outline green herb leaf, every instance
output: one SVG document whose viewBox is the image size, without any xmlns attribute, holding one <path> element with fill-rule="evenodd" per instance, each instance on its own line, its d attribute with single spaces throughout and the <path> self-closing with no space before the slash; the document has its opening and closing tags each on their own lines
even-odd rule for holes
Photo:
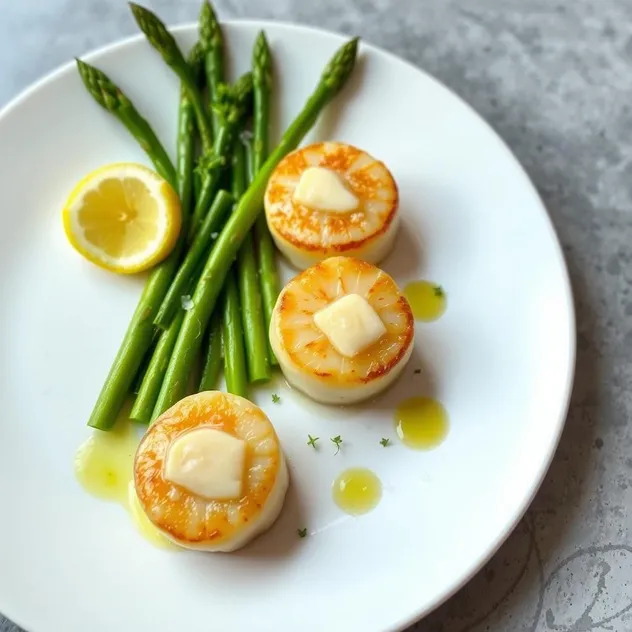
<svg viewBox="0 0 632 632">
<path fill-rule="evenodd" d="M 312 437 L 312 436 L 308 434 L 308 438 L 307 445 L 309 445 L 315 449 L 316 449 L 316 443 L 319 439 L 319 437 Z"/>
<path fill-rule="evenodd" d="M 279 403 L 281 399 L 279 395 L 275 393 L 273 393 L 272 396 L 272 402 L 275 403 Z"/>
<path fill-rule="evenodd" d="M 343 441 L 340 435 L 337 436 L 332 438 L 330 438 L 331 442 L 335 444 L 337 448 L 335 455 L 340 451 L 340 447 L 343 442 Z"/>
<path fill-rule="evenodd" d="M 389 446 L 391 444 L 391 440 L 388 438 L 383 438 L 380 440 L 380 444 L 384 447 L 386 447 Z"/>
<path fill-rule="evenodd" d="M 444 289 L 439 285 L 435 285 L 433 289 L 434 293 L 434 296 L 440 298 L 444 296 L 445 294 Z"/>
<path fill-rule="evenodd" d="M 304 529 L 297 529 L 298 536 L 301 538 L 305 538 L 307 535 L 307 528 L 302 528 Z"/>
</svg>

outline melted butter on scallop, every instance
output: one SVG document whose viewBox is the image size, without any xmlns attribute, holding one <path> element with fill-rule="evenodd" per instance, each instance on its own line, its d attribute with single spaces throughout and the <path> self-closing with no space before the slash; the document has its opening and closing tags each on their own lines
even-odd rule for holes
<svg viewBox="0 0 632 632">
<path fill-rule="evenodd" d="M 397 378 L 410 358 L 414 339 L 414 320 L 408 303 L 391 277 L 373 265 L 351 257 L 332 257 L 302 272 L 283 289 L 276 303 L 270 326 L 270 341 L 287 381 L 317 402 L 342 404 L 357 402 L 371 397 L 387 387 Z"/>
<path fill-rule="evenodd" d="M 281 511 L 289 482 L 288 470 L 278 438 L 270 421 L 258 407 L 242 397 L 213 391 L 200 393 L 183 399 L 156 420 L 143 438 L 137 452 L 134 465 L 135 485 L 139 502 L 150 521 L 173 542 L 187 548 L 210 551 L 233 551 L 243 546 L 272 525 Z"/>
<path fill-rule="evenodd" d="M 311 145 L 292 152 L 281 161 L 269 180 L 265 197 L 265 209 L 268 225 L 279 250 L 298 268 L 304 268 L 333 255 L 345 255 L 357 257 L 372 263 L 379 263 L 392 248 L 399 223 L 397 186 L 387 167 L 364 151 L 344 143 L 326 142 Z"/>
</svg>

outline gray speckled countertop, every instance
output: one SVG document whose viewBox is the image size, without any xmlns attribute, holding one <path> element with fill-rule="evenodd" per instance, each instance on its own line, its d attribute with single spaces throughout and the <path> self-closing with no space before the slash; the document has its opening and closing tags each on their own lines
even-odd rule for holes
<svg viewBox="0 0 632 632">
<path fill-rule="evenodd" d="M 626 0 L 342 0 L 214 0 L 220 17 L 269 17 L 306 23 L 359 35 L 425 68 L 470 102 L 504 137 L 533 178 L 552 216 L 564 248 L 573 283 L 578 317 L 578 366 L 572 404 L 561 445 L 539 494 L 518 528 L 485 569 L 458 594 L 413 629 L 426 632 L 501 631 L 543 631 L 582 632 L 604 629 L 620 632 L 632 631 L 632 384 L 632 54 L 632 1 Z M 31 82 L 76 55 L 136 31 L 123 0 L 3 0 L 0 22 L 0 106 L 6 103 Z M 194 20 L 199 0 L 156 0 L 146 3 L 171 23 Z M 0 632 L 17 632 L 17 628 L 0 616 Z"/>
</svg>

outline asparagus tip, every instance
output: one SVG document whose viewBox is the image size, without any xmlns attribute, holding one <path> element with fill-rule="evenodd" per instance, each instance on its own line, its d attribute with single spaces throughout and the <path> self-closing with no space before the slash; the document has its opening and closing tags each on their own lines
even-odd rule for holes
<svg viewBox="0 0 632 632">
<path fill-rule="evenodd" d="M 343 44 L 336 52 L 325 69 L 322 78 L 322 82 L 332 94 L 337 93 L 346 82 L 354 69 L 357 56 L 358 45 L 360 38 L 356 36 Z"/>
<path fill-rule="evenodd" d="M 204 0 L 200 11 L 199 20 L 199 26 L 200 40 L 204 49 L 207 50 L 220 47 L 222 46 L 222 33 L 216 13 L 212 5 L 208 0 Z"/>
<path fill-rule="evenodd" d="M 255 71 L 259 69 L 263 71 L 269 67 L 271 63 L 271 55 L 270 48 L 265 33 L 262 29 L 256 37 L 253 48 L 253 67 Z"/>
<path fill-rule="evenodd" d="M 143 27 L 143 21 L 150 20 L 152 24 L 154 20 L 157 23 L 162 24 L 159 19 L 157 15 L 149 9 L 137 3 L 130 0 L 128 4 L 141 30 L 145 30 Z"/>
<path fill-rule="evenodd" d="M 202 5 L 200 11 L 201 15 L 202 15 L 206 17 L 215 17 L 216 15 L 213 7 L 209 0 L 203 0 Z"/>
<path fill-rule="evenodd" d="M 360 37 L 359 36 L 355 36 L 349 40 L 348 41 L 344 46 L 350 52 L 348 53 L 353 53 L 355 55 L 357 53 L 357 49 L 360 41 Z"/>
<path fill-rule="evenodd" d="M 88 76 L 92 69 L 88 64 L 77 57 L 75 57 L 76 66 L 81 77 L 84 82 L 89 89 L 89 78 Z"/>
<path fill-rule="evenodd" d="M 140 5 L 132 1 L 128 1 L 128 5 L 137 23 L 140 25 L 139 21 L 143 19 L 143 16 L 151 12 Z"/>
</svg>

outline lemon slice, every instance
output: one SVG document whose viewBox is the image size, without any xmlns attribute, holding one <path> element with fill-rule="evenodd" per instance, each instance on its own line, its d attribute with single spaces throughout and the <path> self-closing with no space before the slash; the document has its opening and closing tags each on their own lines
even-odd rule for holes
<svg viewBox="0 0 632 632">
<path fill-rule="evenodd" d="M 102 268 L 122 274 L 132 274 L 148 269 L 163 260 L 173 249 L 181 227 L 181 211 L 178 196 L 171 186 L 160 176 L 143 165 L 131 163 L 115 163 L 100 168 L 92 172 L 80 181 L 69 196 L 63 211 L 64 230 L 71 245 L 88 260 Z"/>
</svg>

